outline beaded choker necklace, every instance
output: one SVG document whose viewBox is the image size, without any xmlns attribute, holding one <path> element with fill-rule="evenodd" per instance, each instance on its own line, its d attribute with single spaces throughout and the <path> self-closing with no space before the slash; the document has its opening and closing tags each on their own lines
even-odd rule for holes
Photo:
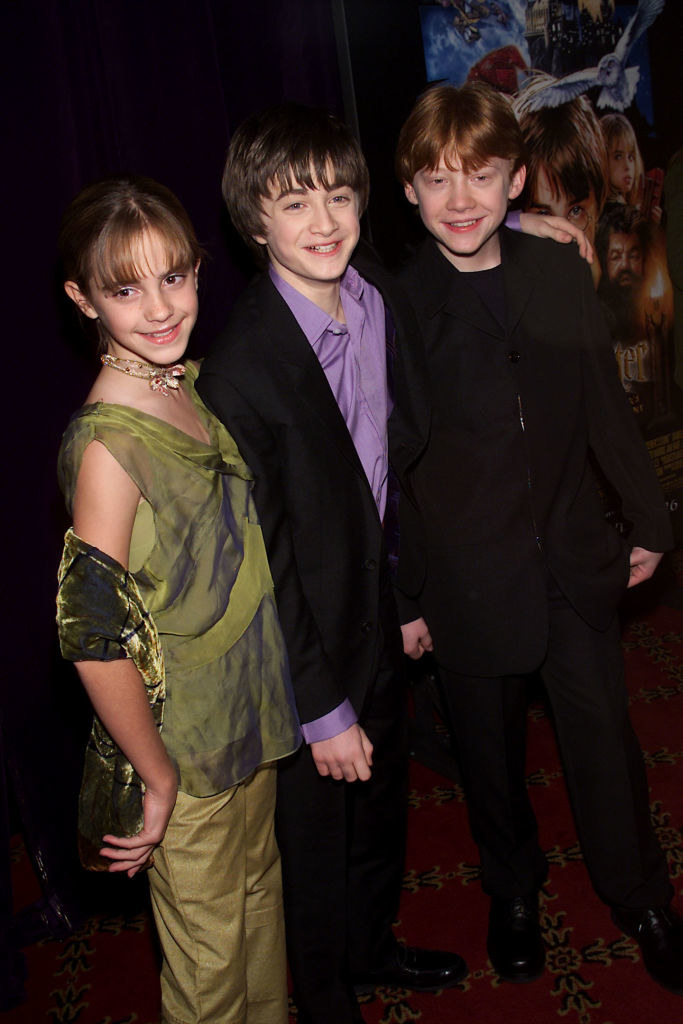
<svg viewBox="0 0 683 1024">
<path fill-rule="evenodd" d="M 177 391 L 180 387 L 179 377 L 183 377 L 186 367 L 182 364 L 167 366 L 120 358 L 105 353 L 100 356 L 102 364 L 132 377 L 148 380 L 150 389 L 168 397 L 172 391 Z"/>
</svg>

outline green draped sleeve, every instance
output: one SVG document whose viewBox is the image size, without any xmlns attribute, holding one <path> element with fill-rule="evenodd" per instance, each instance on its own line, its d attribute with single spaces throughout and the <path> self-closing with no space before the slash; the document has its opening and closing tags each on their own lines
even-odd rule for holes
<svg viewBox="0 0 683 1024">
<path fill-rule="evenodd" d="M 62 656 L 71 661 L 109 661 L 130 657 L 140 673 L 157 728 L 161 729 L 165 696 L 164 662 L 156 625 L 145 607 L 134 577 L 112 557 L 85 542 L 68 529 L 58 575 L 57 622 Z M 92 870 L 107 870 L 111 863 L 99 856 L 103 834 L 130 836 L 139 832 L 143 824 L 142 800 L 143 784 L 132 766 L 108 734 L 99 718 L 95 715 L 86 751 L 78 814 L 78 841 L 81 864 Z"/>
</svg>

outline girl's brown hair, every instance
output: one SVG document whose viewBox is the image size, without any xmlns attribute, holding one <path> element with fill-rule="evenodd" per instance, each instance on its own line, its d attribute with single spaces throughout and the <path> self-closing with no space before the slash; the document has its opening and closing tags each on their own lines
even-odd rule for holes
<svg viewBox="0 0 683 1024">
<path fill-rule="evenodd" d="M 140 176 L 121 176 L 102 179 L 83 188 L 70 204 L 63 216 L 58 243 L 64 279 L 74 281 L 86 296 L 92 284 L 107 290 L 140 278 L 147 270 L 138 265 L 141 238 L 150 230 L 159 236 L 167 252 L 169 269 L 185 270 L 196 265 L 203 253 L 188 215 L 181 203 L 169 189 L 152 179 Z"/>
</svg>

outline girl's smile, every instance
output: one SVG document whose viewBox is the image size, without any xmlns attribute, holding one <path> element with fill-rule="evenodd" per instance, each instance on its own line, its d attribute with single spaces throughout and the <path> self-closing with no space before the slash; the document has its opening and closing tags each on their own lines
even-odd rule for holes
<svg viewBox="0 0 683 1024">
<path fill-rule="evenodd" d="M 181 268 L 169 266 L 167 249 L 160 236 L 153 231 L 145 231 L 134 254 L 134 263 L 142 272 L 135 279 L 107 289 L 91 281 L 86 295 L 71 281 L 72 296 L 86 317 L 98 320 L 107 343 L 107 351 L 118 358 L 173 364 L 182 358 L 196 320 L 198 308 L 196 283 L 198 267 Z"/>
</svg>

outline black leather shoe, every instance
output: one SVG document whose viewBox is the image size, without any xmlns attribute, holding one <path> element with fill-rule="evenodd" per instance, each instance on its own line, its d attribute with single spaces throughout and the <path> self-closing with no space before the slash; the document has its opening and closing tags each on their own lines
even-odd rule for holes
<svg viewBox="0 0 683 1024">
<path fill-rule="evenodd" d="M 677 994 L 683 994 L 683 922 L 677 912 L 670 906 L 659 908 L 648 908 L 644 910 L 633 910 L 618 908 L 612 909 L 612 920 L 626 934 L 636 939 L 640 947 L 645 968 L 656 982 L 665 988 Z"/>
<path fill-rule="evenodd" d="M 354 988 L 357 993 L 371 990 L 379 986 L 388 986 L 401 987 L 417 991 L 436 991 L 453 987 L 465 978 L 468 972 L 467 963 L 457 954 L 444 951 L 423 949 L 404 945 L 400 943 L 396 945 L 391 962 L 379 968 L 354 975 Z"/>
<path fill-rule="evenodd" d="M 520 896 L 509 899 L 492 897 L 490 910 L 487 949 L 492 966 L 501 979 L 517 983 L 531 982 L 542 975 L 545 963 L 545 950 L 539 926 L 537 896 Z"/>
</svg>

